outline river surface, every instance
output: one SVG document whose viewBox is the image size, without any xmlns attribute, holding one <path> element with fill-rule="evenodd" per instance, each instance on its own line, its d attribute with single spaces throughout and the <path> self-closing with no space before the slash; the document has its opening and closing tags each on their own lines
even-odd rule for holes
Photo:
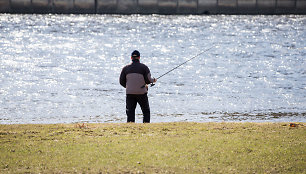
<svg viewBox="0 0 306 174">
<path fill-rule="evenodd" d="M 249 121 L 254 122 L 285 122 L 289 121 L 306 122 L 306 16 L 291 15 L 277 16 L 230 16 L 224 15 L 202 16 L 124 15 L 23 15 L 0 14 L 0 124 L 47 123 L 75 123 L 79 122 L 102 123 L 120 123 L 126 121 L 125 108 L 125 89 L 119 85 L 119 76 L 123 66 L 130 63 L 130 53 L 137 48 L 141 54 L 141 61 L 149 67 L 153 76 L 158 77 L 183 62 L 211 47 L 211 49 L 168 74 L 159 79 L 155 86 L 149 89 L 149 96 L 152 122 L 178 122 L 182 121 L 195 122 Z M 142 114 L 138 105 L 136 112 L 136 122 L 142 122 Z"/>
</svg>

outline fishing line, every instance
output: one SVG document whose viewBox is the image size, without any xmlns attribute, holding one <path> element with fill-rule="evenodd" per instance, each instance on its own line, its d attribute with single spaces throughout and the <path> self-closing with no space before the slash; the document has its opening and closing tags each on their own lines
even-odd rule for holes
<svg viewBox="0 0 306 174">
<path fill-rule="evenodd" d="M 176 69 L 190 61 L 194 59 L 203 54 L 211 49 L 217 45 L 215 45 L 203 51 L 196 55 L 184 62 L 175 67 L 163 74 L 156 78 L 157 79 L 159 79 L 164 76 Z M 151 83 L 150 85 L 152 88 L 155 84 L 153 83 Z M 143 88 L 147 85 L 146 84 L 141 87 L 142 88 Z"/>
</svg>

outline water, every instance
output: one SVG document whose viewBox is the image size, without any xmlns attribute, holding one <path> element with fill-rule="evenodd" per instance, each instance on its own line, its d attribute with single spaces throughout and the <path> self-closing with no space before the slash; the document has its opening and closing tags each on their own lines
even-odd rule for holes
<svg viewBox="0 0 306 174">
<path fill-rule="evenodd" d="M 22 15 L 0 14 L 0 124 L 27 123 L 64 123 L 87 122 L 125 122 L 125 89 L 119 85 L 119 75 L 122 67 L 130 62 L 130 54 L 135 48 L 141 52 L 141 61 L 150 67 L 152 75 L 157 77 L 211 46 L 215 47 L 176 70 L 161 78 L 155 86 L 149 89 L 149 95 L 152 122 L 193 121 L 197 122 L 220 121 L 306 121 L 306 17 L 293 15 L 279 16 L 201 16 L 123 15 Z M 142 121 L 141 111 L 138 106 L 136 123 Z"/>
</svg>

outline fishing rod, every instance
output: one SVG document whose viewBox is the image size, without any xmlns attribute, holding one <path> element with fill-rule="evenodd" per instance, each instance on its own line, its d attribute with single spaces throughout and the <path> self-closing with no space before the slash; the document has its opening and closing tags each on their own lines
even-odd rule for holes
<svg viewBox="0 0 306 174">
<path fill-rule="evenodd" d="M 164 76 L 176 69 L 190 61 L 203 54 L 211 49 L 217 45 L 215 45 L 203 51 L 196 55 L 184 62 L 175 67 L 163 74 L 156 78 L 157 79 L 159 79 Z M 153 83 L 151 83 L 150 85 L 152 88 L 155 84 Z M 142 88 L 143 88 L 147 85 L 146 84 L 141 87 Z"/>
</svg>

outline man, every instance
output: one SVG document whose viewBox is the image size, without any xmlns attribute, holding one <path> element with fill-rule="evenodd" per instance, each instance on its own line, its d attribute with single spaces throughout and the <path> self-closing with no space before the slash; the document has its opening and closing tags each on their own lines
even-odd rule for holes
<svg viewBox="0 0 306 174">
<path fill-rule="evenodd" d="M 146 85 L 152 83 L 156 82 L 156 79 L 151 77 L 150 71 L 148 67 L 140 62 L 140 55 L 139 51 L 135 50 L 136 51 L 133 51 L 131 55 L 132 63 L 128 65 L 125 66 L 122 70 L 120 76 L 120 83 L 125 89 L 126 87 L 126 106 L 127 122 L 135 122 L 135 111 L 137 103 L 140 105 L 143 115 L 143 123 L 149 123 L 150 121 L 150 109 L 147 95 L 148 89 Z"/>
</svg>

